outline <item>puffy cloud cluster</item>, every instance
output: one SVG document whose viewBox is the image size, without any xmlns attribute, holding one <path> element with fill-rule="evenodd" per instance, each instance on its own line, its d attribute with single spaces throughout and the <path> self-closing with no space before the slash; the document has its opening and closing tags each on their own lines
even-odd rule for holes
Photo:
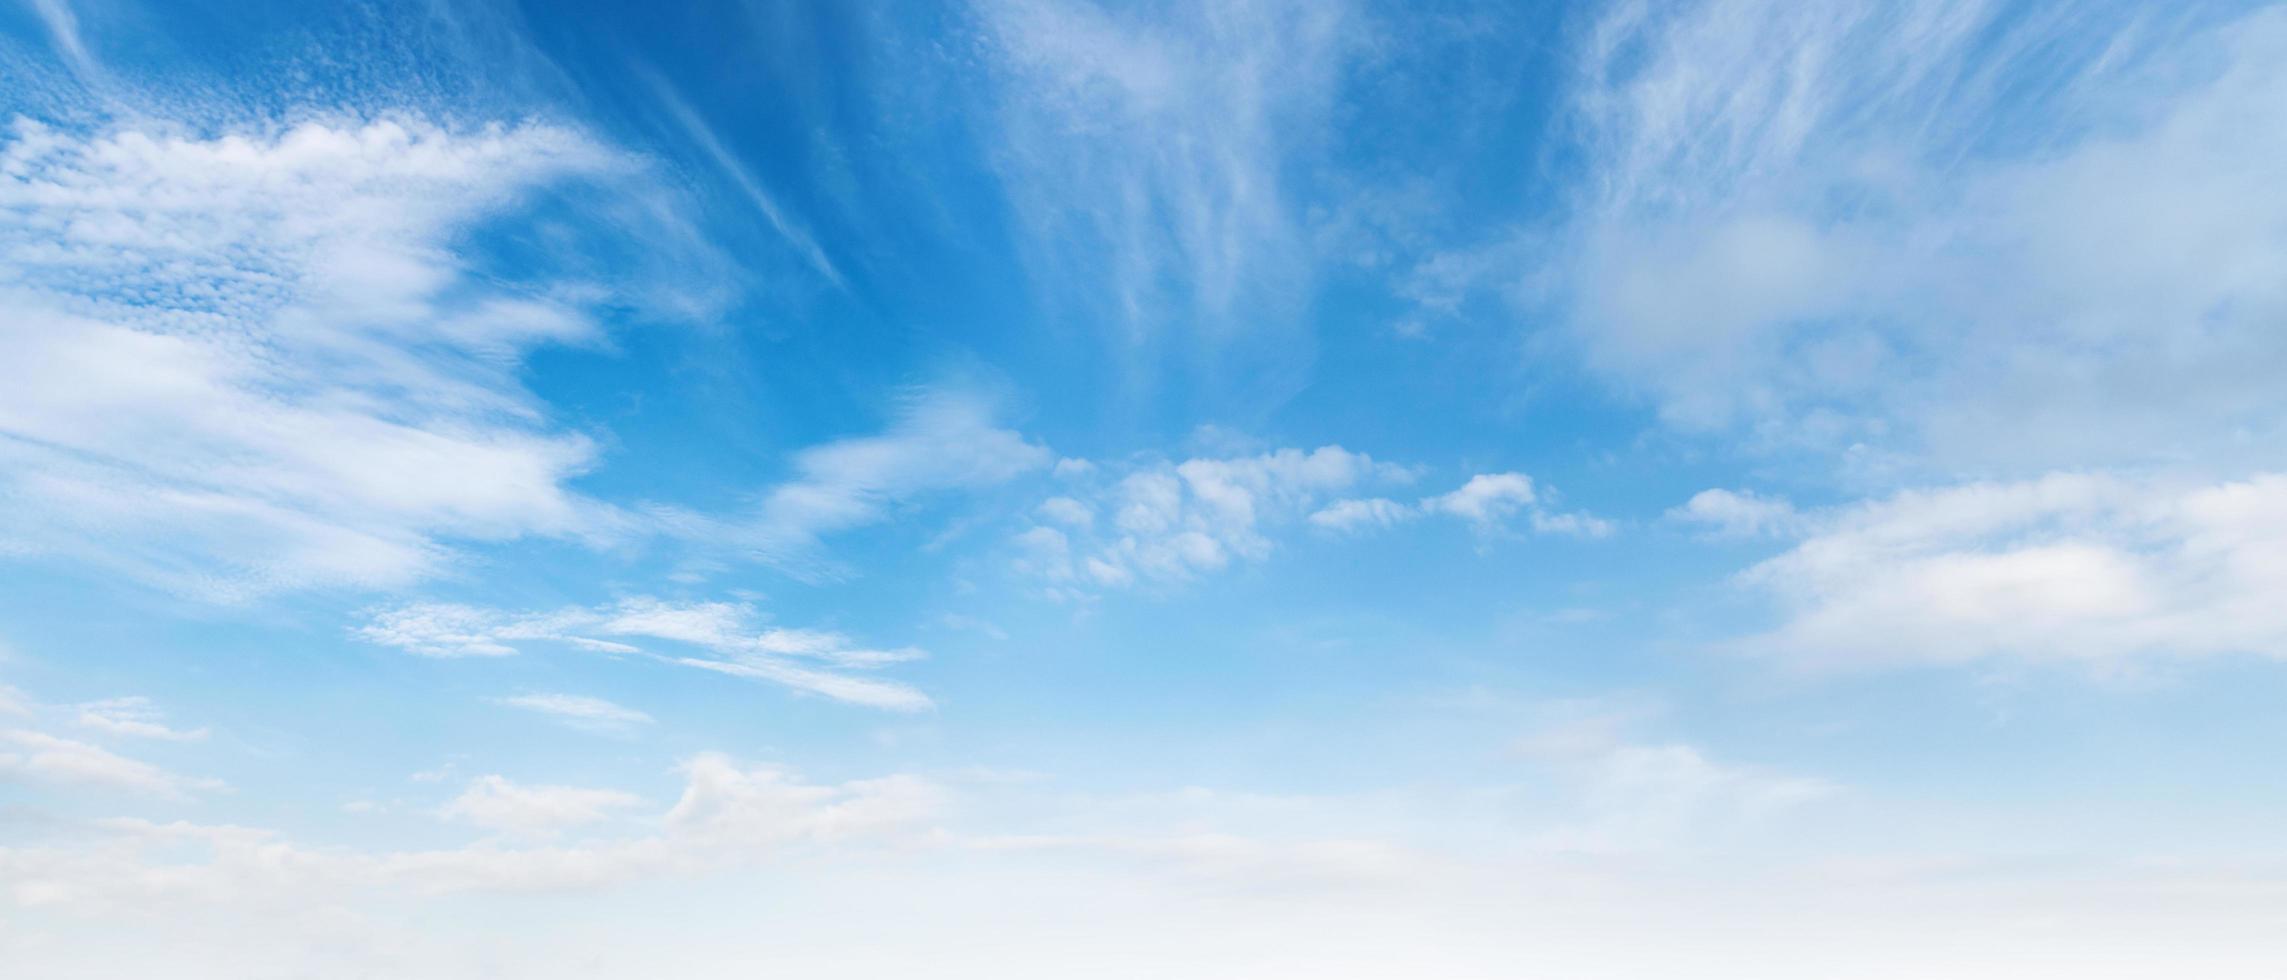
<svg viewBox="0 0 2287 980">
<path fill-rule="evenodd" d="M 1328 498 L 1368 483 L 1401 483 L 1411 479 L 1410 471 L 1334 445 L 1311 450 L 1281 449 L 1250 456 L 1149 463 L 1129 468 L 1107 481 L 1094 467 L 1072 473 L 1076 484 L 1069 494 L 1048 499 L 1036 511 L 1037 522 L 1016 537 L 1020 567 L 1063 589 L 1122 587 L 1144 582 L 1175 583 L 1243 561 L 1261 560 L 1273 550 L 1272 529 L 1299 521 Z"/>
</svg>

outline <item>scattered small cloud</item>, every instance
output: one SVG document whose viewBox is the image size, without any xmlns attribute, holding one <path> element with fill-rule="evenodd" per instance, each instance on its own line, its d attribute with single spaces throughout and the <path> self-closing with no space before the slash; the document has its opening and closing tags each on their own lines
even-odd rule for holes
<svg viewBox="0 0 2287 980">
<path fill-rule="evenodd" d="M 1715 488 L 1696 493 L 1685 505 L 1672 509 L 1667 516 L 1673 519 L 1703 526 L 1712 534 L 1723 537 L 1742 538 L 1781 536 L 1797 530 L 1801 518 L 1792 504 L 1786 500 L 1758 495 L 1749 491 L 1737 491 Z"/>
<path fill-rule="evenodd" d="M 491 699 L 495 704 L 548 715 L 571 727 L 611 733 L 624 733 L 637 726 L 653 724 L 654 719 L 647 713 L 595 697 L 561 693 L 532 693 Z"/>
<path fill-rule="evenodd" d="M 164 724 L 164 716 L 147 697 L 131 696 L 89 702 L 78 706 L 76 722 L 82 727 L 113 735 L 174 741 L 196 741 L 205 739 L 209 733 L 205 728 L 181 730 L 171 728 Z"/>
<path fill-rule="evenodd" d="M 1014 537 L 1019 570 L 1046 580 L 1053 590 L 1085 591 L 1147 583 L 1176 583 L 1244 561 L 1260 561 L 1273 550 L 1272 530 L 1301 520 L 1328 496 L 1368 483 L 1403 484 L 1414 478 L 1411 471 L 1333 445 L 1307 451 L 1290 448 L 1234 457 L 1196 457 L 1178 462 L 1146 461 L 1118 468 L 1102 463 L 1037 511 L 1046 522 L 1032 525 Z"/>
</svg>

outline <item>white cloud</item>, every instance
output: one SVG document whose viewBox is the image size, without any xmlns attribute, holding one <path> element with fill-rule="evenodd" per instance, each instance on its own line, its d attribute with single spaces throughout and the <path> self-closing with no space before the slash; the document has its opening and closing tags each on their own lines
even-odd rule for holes
<svg viewBox="0 0 2287 980">
<path fill-rule="evenodd" d="M 1015 566 L 1021 573 L 1049 580 L 1052 596 L 1085 596 L 1088 590 L 1184 582 L 1238 563 L 1264 560 L 1274 549 L 1276 532 L 1299 523 L 1336 532 L 1360 532 L 1439 514 L 1465 520 L 1481 533 L 1496 532 L 1521 513 L 1535 532 L 1600 537 L 1612 531 L 1610 523 L 1590 515 L 1546 511 L 1529 478 L 1517 473 L 1478 474 L 1452 492 L 1428 496 L 1411 505 L 1385 497 L 1341 497 L 1365 487 L 1409 484 L 1417 478 L 1414 470 L 1330 445 L 1307 451 L 1288 447 L 1250 455 L 1191 458 L 1178 463 L 1144 461 L 1123 467 L 1101 464 L 1067 478 L 1067 495 L 1052 498 L 1034 510 L 1041 521 L 1014 535 Z"/>
<path fill-rule="evenodd" d="M 781 238 L 824 279 L 837 287 L 847 288 L 839 271 L 814 238 L 796 219 L 785 211 L 759 180 L 719 138 L 712 127 L 676 93 L 670 83 L 653 73 L 645 72 L 645 77 L 657 102 L 690 140 L 732 183 Z"/>
<path fill-rule="evenodd" d="M 1106 10 L 1091 4 L 992 2 L 976 6 L 998 84 L 996 165 L 1024 232 L 1023 256 L 1052 301 L 1078 315 L 1122 323 L 1138 341 L 1168 322 L 1260 328 L 1300 302 L 1311 278 L 1307 239 L 1285 185 L 1291 156 L 1319 143 L 1349 42 L 1340 4 L 1180 4 L 1148 11 Z M 1072 298 L 1075 283 L 1091 291 Z"/>
<path fill-rule="evenodd" d="M 209 734 L 207 729 L 179 730 L 164 725 L 164 716 L 147 697 L 131 696 L 85 703 L 78 707 L 77 722 L 80 726 L 115 735 L 178 741 L 201 741 Z"/>
<path fill-rule="evenodd" d="M 182 777 L 144 762 L 119 755 L 97 746 L 31 730 L 0 731 L 0 775 L 48 782 L 105 787 L 169 799 L 184 797 L 193 791 L 221 789 L 223 784 L 216 780 Z"/>
<path fill-rule="evenodd" d="M 1366 483 L 1402 483 L 1411 479 L 1411 472 L 1334 445 L 1311 450 L 1280 449 L 1255 455 L 1144 463 L 1117 469 L 1106 465 L 1043 516 L 1102 513 L 1104 519 L 1033 526 L 1016 536 L 1019 569 L 1061 585 L 1082 589 L 1126 586 L 1138 582 L 1175 583 L 1243 561 L 1262 560 L 1274 547 L 1266 531 L 1300 521 L 1327 497 Z"/>
<path fill-rule="evenodd" d="M 1312 513 L 1309 518 L 1311 524 L 1337 531 L 1353 531 L 1371 527 L 1385 527 L 1413 519 L 1422 512 L 1414 507 L 1385 498 L 1354 498 L 1338 500 Z"/>
<path fill-rule="evenodd" d="M 41 21 L 49 34 L 51 44 L 68 65 L 85 80 L 99 73 L 100 67 L 88 49 L 81 31 L 77 15 L 68 0 L 26 0 Z"/>
<path fill-rule="evenodd" d="M 788 770 L 775 766 L 742 767 L 726 756 L 708 752 L 685 762 L 686 789 L 664 819 L 673 834 L 706 845 L 737 849 L 774 848 L 796 842 L 831 843 L 877 836 L 918 825 L 941 812 L 946 802 L 944 791 L 929 779 L 901 774 L 828 786 L 805 783 Z"/>
<path fill-rule="evenodd" d="M 1834 662 L 1961 662 L 1994 657 L 2102 663 L 2132 656 L 2246 654 L 2287 658 L 2287 612 L 2277 598 L 2287 586 L 2287 476 L 2272 474 L 2218 484 L 2066 472 L 2029 480 L 1903 492 L 1885 499 L 1809 515 L 1799 543 L 1740 575 L 1741 583 L 1773 599 L 1783 619 L 1776 630 L 1741 642 L 1747 648 Z"/>
<path fill-rule="evenodd" d="M 2020 17 L 1982 0 L 1872 0 L 1811 5 L 1771 2 L 1614 6 L 1591 29 L 1568 109 L 1591 163 L 1570 224 L 1546 238 L 1544 289 L 1527 292 L 1562 309 L 1589 364 L 1684 426 L 1752 432 L 1759 440 L 1838 449 L 1862 443 L 1959 468 L 2024 475 L 2061 467 L 2230 458 L 2275 440 L 2287 423 L 2272 389 L 2287 360 L 2274 328 L 2287 309 L 2287 197 L 2274 167 L 2287 145 L 2287 14 L 2259 9 L 2221 24 L 2208 13 L 2125 6 L 2068 17 Z"/>
<path fill-rule="evenodd" d="M 1092 527 L 1094 523 L 1094 511 L 1087 505 L 1073 498 L 1059 496 L 1043 501 L 1035 510 L 1041 517 L 1051 523 L 1082 530 Z"/>
<path fill-rule="evenodd" d="M 1553 719 L 1515 745 L 1520 755 L 1546 766 L 1568 783 L 1568 815 L 1538 837 L 1539 845 L 1563 850 L 1632 851 L 1685 845 L 1755 824 L 1793 808 L 1834 794 L 1837 788 L 1824 780 L 1717 761 L 1697 746 L 1685 742 L 1646 740 L 1631 735 L 1648 714 L 1641 706 L 1570 701 L 1549 706 Z"/>
<path fill-rule="evenodd" d="M 1357 498 L 1338 500 L 1309 515 L 1312 524 L 1335 531 L 1354 531 L 1391 526 L 1428 515 L 1443 515 L 1465 520 L 1483 534 L 1506 527 L 1511 518 L 1523 513 L 1531 529 L 1540 533 L 1602 538 L 1614 530 L 1609 521 L 1587 514 L 1548 511 L 1529 476 L 1517 472 L 1475 474 L 1460 487 L 1447 493 L 1425 497 L 1412 506 L 1384 498 Z"/>
<path fill-rule="evenodd" d="M 497 775 L 487 775 L 471 781 L 463 793 L 439 808 L 439 816 L 498 832 L 524 836 L 547 836 L 568 829 L 607 820 L 615 814 L 643 803 L 639 796 L 615 790 L 543 785 L 519 785 Z"/>
<path fill-rule="evenodd" d="M 415 121 L 324 123 L 200 139 L 129 127 L 88 135 L 17 120 L 0 145 L 0 293 L 14 313 L 0 324 L 0 468 L 12 505 L 0 522 L 0 546 L 68 554 L 182 592 L 223 599 L 306 586 L 401 584 L 436 568 L 453 540 L 599 533 L 612 515 L 563 486 L 594 459 L 589 439 L 551 429 L 513 377 L 520 354 L 538 344 L 594 342 L 598 332 L 583 309 L 598 287 L 567 282 L 511 284 L 472 275 L 455 242 L 480 220 L 514 213 L 523 194 L 565 180 L 620 180 L 633 165 L 575 131 L 538 124 L 454 130 Z"/>
<path fill-rule="evenodd" d="M 1754 493 L 1713 488 L 1696 494 L 1684 505 L 1669 512 L 1671 518 L 1705 526 L 1718 535 L 1732 537 L 1754 537 L 1787 533 L 1797 527 L 1799 518 L 1793 505 L 1787 501 L 1758 495 Z"/>
<path fill-rule="evenodd" d="M 908 685 L 804 667 L 778 660 L 752 657 L 736 660 L 684 658 L 670 658 L 671 663 L 735 676 L 762 680 L 847 703 L 893 711 L 923 711 L 933 706 L 933 701 L 924 693 Z"/>
<path fill-rule="evenodd" d="M 685 790 L 667 812 L 639 820 L 640 797 L 611 789 L 521 785 L 496 776 L 480 777 L 438 811 L 440 816 L 507 836 L 458 847 L 426 850 L 355 850 L 299 844 L 263 829 L 117 819 L 100 821 L 68 846 L 0 847 L 0 876 L 9 883 L 0 897 L 22 907 L 71 906 L 100 912 L 128 906 L 174 908 L 178 902 L 207 907 L 372 898 L 383 888 L 420 895 L 592 888 L 662 875 L 704 874 L 801 848 L 879 844 L 920 836 L 941 813 L 945 793 L 929 779 L 901 774 L 834 784 L 811 783 L 778 766 L 746 767 L 718 754 L 701 754 L 684 763 Z M 598 834 L 561 844 L 535 841 L 603 827 L 624 814 L 621 826 L 636 833 Z"/>
<path fill-rule="evenodd" d="M 909 398 L 888 430 L 878 435 L 848 438 L 805 449 L 794 456 L 795 478 L 770 489 L 752 517 L 727 522 L 686 514 L 663 515 L 670 527 L 699 545 L 728 545 L 799 576 L 810 577 L 832 569 L 822 556 L 821 539 L 828 535 L 885 521 L 896 509 L 944 492 L 981 490 L 1048 467 L 1054 457 L 1048 450 L 995 423 L 991 402 L 976 393 L 949 389 L 926 389 Z"/>
<path fill-rule="evenodd" d="M 651 724 L 654 720 L 649 714 L 599 698 L 563 693 L 533 693 L 493 699 L 494 703 L 549 715 L 575 727 L 611 732 L 624 731 L 634 726 Z"/>
<path fill-rule="evenodd" d="M 1424 510 L 1457 516 L 1478 524 L 1497 523 L 1515 512 L 1536 502 L 1536 494 L 1531 479 L 1517 472 L 1473 475 L 1463 486 L 1449 493 L 1425 499 L 1422 503 Z"/>
<path fill-rule="evenodd" d="M 548 612 L 519 612 L 431 602 L 384 610 L 355 631 L 362 639 L 424 655 L 445 657 L 513 655 L 525 643 L 560 643 L 603 653 L 645 653 L 649 650 L 623 640 L 658 640 L 700 648 L 710 656 L 658 655 L 666 662 L 771 682 L 846 702 L 894 710 L 919 710 L 931 706 L 927 696 L 907 685 L 848 675 L 840 671 L 875 669 L 924 657 L 923 651 L 910 647 L 889 649 L 860 647 L 840 632 L 761 626 L 759 613 L 750 605 L 718 602 L 674 602 L 638 596 L 597 608 L 572 607 Z M 812 661 L 821 667 L 802 666 L 795 661 Z"/>
</svg>

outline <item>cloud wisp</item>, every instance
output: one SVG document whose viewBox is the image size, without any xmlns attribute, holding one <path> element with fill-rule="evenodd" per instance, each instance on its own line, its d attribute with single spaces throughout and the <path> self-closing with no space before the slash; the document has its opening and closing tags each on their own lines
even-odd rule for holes
<svg viewBox="0 0 2287 980">
<path fill-rule="evenodd" d="M 1086 5 L 993 0 L 974 7 L 988 64 L 996 70 L 994 161 L 1023 232 L 1024 256 L 1039 287 L 1062 312 L 1117 322 L 1139 343 L 1168 323 L 1201 325 L 1209 336 L 1292 317 L 1313 277 L 1300 204 L 1286 185 L 1293 159 L 1322 142 L 1342 65 L 1354 53 L 1344 5 L 1280 3 L 1178 4 L 1153 16 Z"/>
<path fill-rule="evenodd" d="M 219 780 L 178 775 L 141 760 L 126 757 L 96 745 L 35 730 L 19 729 L 0 731 L 0 776 L 68 786 L 95 787 L 169 800 L 182 800 L 195 793 L 225 789 Z"/>
<path fill-rule="evenodd" d="M 0 451 L 8 506 L 0 537 L 13 550 L 62 553 L 176 591 L 226 600 L 303 587 L 401 585 L 438 569 L 457 539 L 598 535 L 614 523 L 610 510 L 564 486 L 595 460 L 588 438 L 553 429 L 513 376 L 520 355 L 541 344 L 594 344 L 600 333 L 584 308 L 595 287 L 572 281 L 491 284 L 474 278 L 455 241 L 543 186 L 629 176 L 631 162 L 574 130 L 538 124 L 458 130 L 411 120 L 322 123 L 205 138 L 127 128 L 84 134 L 17 120 L 0 145 L 0 253 L 12 315 L 0 323 Z"/>
<path fill-rule="evenodd" d="M 593 608 L 577 607 L 541 612 L 520 612 L 441 603 L 414 604 L 383 610 L 354 632 L 363 640 L 431 657 L 512 656 L 528 645 L 551 644 L 610 655 L 644 654 L 672 664 L 769 682 L 802 692 L 852 704 L 897 711 L 929 709 L 932 700 L 912 686 L 855 674 L 921 658 L 926 654 L 913 646 L 890 649 L 861 647 L 839 632 L 764 626 L 757 610 L 743 603 L 670 601 L 644 597 Z M 558 696 L 543 700 L 509 699 L 514 706 L 596 721 L 616 713 L 601 704 Z"/>
<path fill-rule="evenodd" d="M 1600 537 L 1612 534 L 1616 527 L 1609 521 L 1583 512 L 1554 511 L 1530 477 L 1516 472 L 1476 474 L 1454 491 L 1422 498 L 1410 504 L 1383 497 L 1339 499 L 1309 514 L 1311 524 L 1332 531 L 1357 532 L 1396 525 L 1429 516 L 1444 516 L 1464 521 L 1480 534 L 1494 534 L 1508 527 L 1513 519 L 1522 515 L 1528 528 L 1537 533 Z"/>
<path fill-rule="evenodd" d="M 570 727 L 612 734 L 625 734 L 640 726 L 652 725 L 655 719 L 648 713 L 596 697 L 564 693 L 543 692 L 522 694 L 491 699 L 496 704 L 549 716 Z"/>
<path fill-rule="evenodd" d="M 1889 454 L 1904 465 L 2013 478 L 2064 468 L 2231 461 L 2287 428 L 2270 383 L 2287 363 L 2274 326 L 2287 311 L 2287 201 L 2272 163 L 2286 152 L 2276 107 L 2287 101 L 2287 18 L 2274 9 L 2106 4 L 2073 15 L 2037 16 L 1979 0 L 1865 0 L 1809 6 L 1779 2 L 1610 5 L 1583 25 L 1557 136 L 1583 155 L 1561 219 L 1522 228 L 1484 249 L 1434 252 L 1422 270 L 1461 267 L 1555 320 L 1587 369 L 1624 394 L 1651 402 L 1672 427 L 1771 448 Z"/>
<path fill-rule="evenodd" d="M 796 577 L 814 581 L 840 577 L 849 573 L 824 547 L 827 537 L 886 522 L 901 510 L 953 494 L 984 491 L 1046 468 L 1054 458 L 1050 451 L 997 421 L 991 399 L 973 391 L 941 387 L 920 389 L 905 400 L 884 432 L 824 442 L 793 453 L 790 478 L 763 491 L 759 503 L 745 514 L 710 516 L 669 508 L 654 508 L 651 518 L 662 531 L 707 552 L 724 552 L 768 564 Z"/>
</svg>

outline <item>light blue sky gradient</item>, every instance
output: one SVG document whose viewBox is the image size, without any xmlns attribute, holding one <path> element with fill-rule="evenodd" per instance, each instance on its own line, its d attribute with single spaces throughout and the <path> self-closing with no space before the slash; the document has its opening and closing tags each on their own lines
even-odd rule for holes
<svg viewBox="0 0 2287 980">
<path fill-rule="evenodd" d="M 2287 10 L 2260 4 L 1770 3 L 324 3 L 19 0 L 0 11 L 0 961 L 28 977 L 551 976 L 2269 976 L 2287 956 L 2287 786 L 2276 777 L 2287 630 Z"/>
</svg>

